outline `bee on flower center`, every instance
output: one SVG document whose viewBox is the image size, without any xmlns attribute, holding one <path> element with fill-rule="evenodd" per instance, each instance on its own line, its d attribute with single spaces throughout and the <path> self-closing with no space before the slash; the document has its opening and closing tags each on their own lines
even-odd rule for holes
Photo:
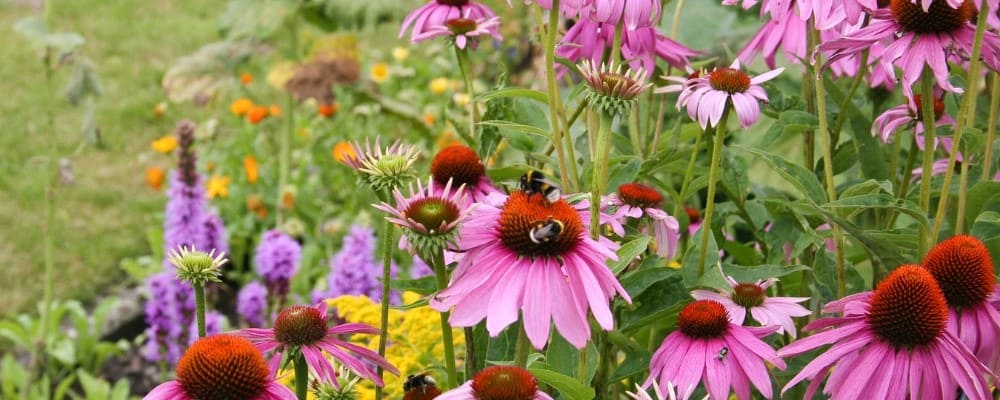
<svg viewBox="0 0 1000 400">
<path fill-rule="evenodd" d="M 556 184 L 546 178 L 543 173 L 533 170 L 528 170 L 520 179 L 520 190 L 529 195 L 536 193 L 541 193 L 548 202 L 552 203 L 557 201 L 561 196 L 561 190 Z"/>
<path fill-rule="evenodd" d="M 536 222 L 533 228 L 529 232 L 529 237 L 533 243 L 545 243 L 556 239 L 560 233 L 564 230 L 564 224 L 560 221 L 550 217 L 545 221 Z"/>
</svg>

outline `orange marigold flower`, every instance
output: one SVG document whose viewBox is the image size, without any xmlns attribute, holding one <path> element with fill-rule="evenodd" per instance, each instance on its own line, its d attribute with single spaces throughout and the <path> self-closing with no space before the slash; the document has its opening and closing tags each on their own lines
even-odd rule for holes
<svg viewBox="0 0 1000 400">
<path fill-rule="evenodd" d="M 343 141 L 336 144 L 332 150 L 332 154 L 333 158 L 339 162 L 345 162 L 349 158 L 357 158 L 357 155 L 354 150 L 350 143 L 346 141 Z"/>
<path fill-rule="evenodd" d="M 248 85 L 253 82 L 253 76 L 249 73 L 244 73 L 240 76 L 240 80 L 243 85 Z"/>
<path fill-rule="evenodd" d="M 280 117 L 282 112 L 281 108 L 279 106 L 275 105 L 271 105 L 268 109 L 269 115 L 275 117 Z"/>
<path fill-rule="evenodd" d="M 246 98 L 241 98 L 236 100 L 231 104 L 230 109 L 231 113 L 237 116 L 242 116 L 247 115 L 250 110 L 255 106 L 252 101 Z"/>
<path fill-rule="evenodd" d="M 215 175 L 206 184 L 206 197 L 211 198 L 220 197 L 224 198 L 228 197 L 229 192 L 228 190 L 228 186 L 231 181 L 231 178 L 227 176 L 221 176 Z"/>
<path fill-rule="evenodd" d="M 259 177 L 259 170 L 257 160 L 251 155 L 247 155 L 243 160 L 243 164 L 247 179 L 249 183 L 254 184 L 258 181 Z"/>
<path fill-rule="evenodd" d="M 172 135 L 167 135 L 151 142 L 151 146 L 153 150 L 159 153 L 167 154 L 173 151 L 178 145 L 178 140 L 176 136 Z"/>
<path fill-rule="evenodd" d="M 247 197 L 246 202 L 248 210 L 256 214 L 259 218 L 263 219 L 267 217 L 267 210 L 265 205 L 263 201 L 260 196 L 256 194 L 253 194 Z"/>
<path fill-rule="evenodd" d="M 165 177 L 165 172 L 162 168 L 155 166 L 149 166 L 145 171 L 145 179 L 148 186 L 153 189 L 158 191 L 161 190 Z"/>
<path fill-rule="evenodd" d="M 431 126 L 432 124 L 433 126 L 436 121 L 436 116 L 433 114 L 429 113 L 425 113 L 424 115 L 423 113 L 423 121 L 426 125 Z"/>
<path fill-rule="evenodd" d="M 269 112 L 268 108 L 263 106 L 252 106 L 246 114 L 247 119 L 250 123 L 255 124 L 259 123 L 268 116 Z"/>
<path fill-rule="evenodd" d="M 282 195 L 281 202 L 281 206 L 285 209 L 289 209 L 293 208 L 295 200 L 293 193 L 289 191 L 285 191 Z"/>
<path fill-rule="evenodd" d="M 318 114 L 324 117 L 331 117 L 335 115 L 339 110 L 340 106 L 338 102 L 334 102 L 328 105 L 326 104 L 320 105 L 318 108 Z"/>
</svg>

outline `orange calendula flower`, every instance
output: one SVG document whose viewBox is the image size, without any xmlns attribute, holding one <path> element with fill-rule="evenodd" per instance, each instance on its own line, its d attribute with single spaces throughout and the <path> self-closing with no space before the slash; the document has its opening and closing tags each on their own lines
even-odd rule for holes
<svg viewBox="0 0 1000 400">
<path fill-rule="evenodd" d="M 282 113 L 282 111 L 280 107 L 276 105 L 271 105 L 268 109 L 269 115 L 275 117 L 280 117 Z"/>
<path fill-rule="evenodd" d="M 339 162 L 345 162 L 349 158 L 357 158 L 357 155 L 354 150 L 350 143 L 346 141 L 343 141 L 336 144 L 332 150 L 332 154 L 333 158 Z"/>
<path fill-rule="evenodd" d="M 167 135 L 151 142 L 151 146 L 153 150 L 159 153 L 167 154 L 173 151 L 178 145 L 178 141 L 176 136 L 172 135 Z"/>
<path fill-rule="evenodd" d="M 244 73 L 240 76 L 240 80 L 243 85 L 248 85 L 253 82 L 253 76 L 249 73 Z"/>
<path fill-rule="evenodd" d="M 237 116 L 242 116 L 247 115 L 250 110 L 255 106 L 252 101 L 246 98 L 241 98 L 236 100 L 231 104 L 230 109 L 231 113 Z"/>
<path fill-rule="evenodd" d="M 247 155 L 243 160 L 243 164 L 247 179 L 249 183 L 254 184 L 258 181 L 259 177 L 259 170 L 257 160 L 251 155 Z"/>
<path fill-rule="evenodd" d="M 165 172 L 162 168 L 154 166 L 149 166 L 145 171 L 145 179 L 148 186 L 153 189 L 158 191 L 161 190 L 165 177 Z"/>
<path fill-rule="evenodd" d="M 282 193 L 281 202 L 281 206 L 285 209 L 289 209 L 293 208 L 295 200 L 294 195 L 291 191 L 286 191 Z"/>
<path fill-rule="evenodd" d="M 390 76 L 390 70 L 388 65 L 380 62 L 373 65 L 370 71 L 370 76 L 371 80 L 377 83 L 382 83 L 388 80 Z"/>
<path fill-rule="evenodd" d="M 426 125 L 431 126 L 432 124 L 433 126 L 436 121 L 436 116 L 433 114 L 429 113 L 425 113 L 424 115 L 423 113 L 423 121 Z"/>
<path fill-rule="evenodd" d="M 215 175 L 206 184 L 206 197 L 211 198 L 220 197 L 224 198 L 228 197 L 229 192 L 228 190 L 228 186 L 231 181 L 231 178 L 227 176 L 221 176 Z"/>
<path fill-rule="evenodd" d="M 267 210 L 265 205 L 260 196 L 256 194 L 253 194 L 247 197 L 246 202 L 248 210 L 256 214 L 260 218 L 262 219 L 267 217 Z"/>
<path fill-rule="evenodd" d="M 331 117 L 335 115 L 339 110 L 340 106 L 338 102 L 334 102 L 329 105 L 324 104 L 319 106 L 317 111 L 320 116 L 327 117 Z"/>
<path fill-rule="evenodd" d="M 267 107 L 261 106 L 252 106 L 246 114 L 247 119 L 250 123 L 254 124 L 258 124 L 263 120 L 269 115 L 269 111 Z"/>
</svg>

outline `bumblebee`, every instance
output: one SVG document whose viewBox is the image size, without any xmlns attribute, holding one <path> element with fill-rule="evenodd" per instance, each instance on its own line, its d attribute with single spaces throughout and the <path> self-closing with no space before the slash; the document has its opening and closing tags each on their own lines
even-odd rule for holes
<svg viewBox="0 0 1000 400">
<path fill-rule="evenodd" d="M 561 190 L 556 184 L 546 178 L 543 173 L 535 170 L 528 170 L 520 179 L 520 190 L 529 195 L 536 193 L 541 193 L 548 202 L 552 203 L 558 201 L 561 196 Z"/>
<path fill-rule="evenodd" d="M 430 391 L 437 390 L 435 380 L 426 373 L 421 373 L 416 375 L 409 374 L 403 386 L 404 392 L 419 391 L 423 394 L 426 394 Z"/>
<path fill-rule="evenodd" d="M 717 360 L 724 361 L 728 355 L 729 350 L 728 347 L 722 347 L 716 356 Z"/>
<path fill-rule="evenodd" d="M 535 223 L 533 228 L 529 232 L 529 237 L 532 242 L 537 244 L 542 243 L 546 243 L 555 240 L 564 228 L 564 224 L 560 221 L 549 217 L 545 222 L 540 221 Z"/>
</svg>

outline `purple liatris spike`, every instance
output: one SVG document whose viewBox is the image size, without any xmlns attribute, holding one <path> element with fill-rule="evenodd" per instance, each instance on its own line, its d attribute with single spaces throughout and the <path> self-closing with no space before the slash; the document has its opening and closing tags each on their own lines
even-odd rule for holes
<svg viewBox="0 0 1000 400">
<path fill-rule="evenodd" d="M 205 212 L 202 219 L 203 230 L 204 228 L 202 245 L 205 246 L 197 248 L 207 252 L 214 249 L 216 254 L 222 253 L 229 254 L 229 250 L 227 238 L 227 231 L 223 221 L 215 210 Z"/>
<path fill-rule="evenodd" d="M 354 225 L 343 239 L 343 247 L 333 258 L 330 263 L 331 271 L 328 280 L 328 290 L 325 296 L 334 297 L 342 295 L 364 295 L 376 301 L 381 299 L 382 290 L 379 278 L 382 274 L 382 264 L 376 260 L 375 254 L 376 248 L 374 231 L 367 227 Z M 398 292 L 392 292 L 390 296 L 390 303 L 399 304 L 400 296 Z M 390 269 L 392 278 L 398 275 L 398 268 L 394 263 Z"/>
<path fill-rule="evenodd" d="M 267 308 L 267 291 L 266 287 L 257 281 L 253 281 L 243 287 L 238 294 L 236 307 L 239 314 L 247 323 L 251 327 L 263 327 L 265 323 L 266 312 Z"/>
<path fill-rule="evenodd" d="M 194 299 L 192 287 L 177 279 L 174 272 L 163 272 L 147 278 L 147 283 L 150 297 L 144 306 L 145 318 L 146 322 L 149 326 L 147 333 L 148 341 L 144 356 L 151 361 L 166 361 L 171 364 L 177 363 L 183 351 L 182 343 L 186 345 L 186 333 L 183 328 L 193 320 L 194 312 Z"/>
<path fill-rule="evenodd" d="M 264 280 L 269 295 L 274 296 L 283 301 L 289 290 L 290 279 L 298 271 L 301 254 L 301 246 L 287 234 L 277 230 L 270 230 L 263 234 L 255 253 L 255 262 L 257 271 Z"/>
<path fill-rule="evenodd" d="M 164 254 L 181 247 L 194 247 L 202 250 L 206 245 L 205 240 L 205 194 L 200 177 L 196 170 L 196 156 L 192 147 L 194 139 L 194 124 L 189 121 L 182 121 L 177 128 L 177 134 L 179 147 L 178 169 L 171 174 L 164 223 Z M 168 262 L 164 260 L 164 267 L 171 268 Z"/>
</svg>

